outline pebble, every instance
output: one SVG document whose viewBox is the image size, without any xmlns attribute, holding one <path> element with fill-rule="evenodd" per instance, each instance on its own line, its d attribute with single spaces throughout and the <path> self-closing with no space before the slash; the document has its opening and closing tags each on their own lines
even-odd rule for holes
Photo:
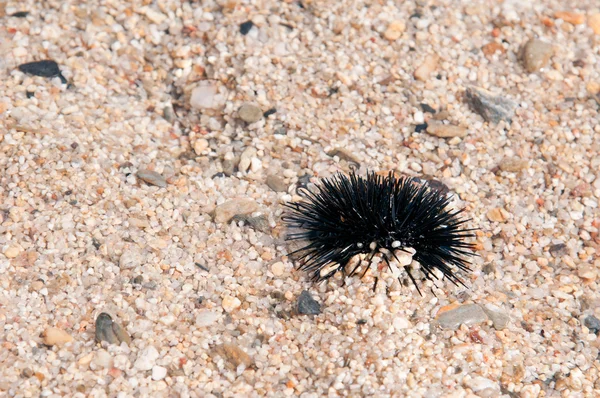
<svg viewBox="0 0 600 398">
<path fill-rule="evenodd" d="M 437 320 L 441 327 L 448 329 L 458 329 L 461 324 L 467 325 L 467 326 L 484 322 L 488 319 L 487 315 L 479 305 L 475 304 L 468 304 L 466 305 L 462 305 L 454 309 L 448 310 L 437 316 Z"/>
<path fill-rule="evenodd" d="M 106 341 L 110 344 L 120 344 L 124 342 L 129 345 L 131 342 L 131 338 L 122 326 L 112 320 L 112 317 L 106 313 L 102 313 L 98 315 L 95 324 L 95 338 L 96 342 Z"/>
<path fill-rule="evenodd" d="M 263 117 L 263 113 L 261 109 L 257 105 L 250 103 L 245 103 L 239 108 L 238 112 L 238 116 L 243 120 L 248 123 L 253 123 L 259 121 Z"/>
<path fill-rule="evenodd" d="M 244 172 L 245 172 L 251 167 L 253 159 L 254 159 L 256 154 L 257 154 L 257 150 L 253 147 L 249 146 L 250 147 L 245 148 L 241 155 L 240 156 L 240 160 L 238 166 L 239 171 Z"/>
<path fill-rule="evenodd" d="M 587 23 L 590 28 L 591 28 L 596 35 L 600 35 L 600 13 L 596 13 L 589 16 L 588 15 Z"/>
<path fill-rule="evenodd" d="M 271 233 L 271 227 L 267 218 L 265 215 L 260 215 L 253 217 L 246 215 L 237 215 L 232 218 L 232 220 L 237 221 L 243 221 L 247 225 L 256 230 L 265 233 Z"/>
<path fill-rule="evenodd" d="M 195 319 L 195 323 L 197 327 L 207 327 L 213 325 L 219 318 L 221 316 L 211 311 L 205 310 L 206 311 L 202 311 L 197 314 Z"/>
<path fill-rule="evenodd" d="M 554 15 L 556 19 L 561 19 L 566 22 L 570 23 L 574 25 L 577 25 L 585 23 L 585 16 L 584 14 L 566 11 L 557 11 Z"/>
<path fill-rule="evenodd" d="M 141 251 L 137 248 L 127 248 L 122 254 L 119 259 L 119 267 L 122 269 L 131 269 L 141 265 L 143 260 L 143 255 Z"/>
<path fill-rule="evenodd" d="M 190 98 L 190 106 L 195 109 L 200 110 L 213 109 L 217 109 L 221 107 L 225 104 L 225 96 L 218 93 L 218 87 L 214 82 L 206 81 L 201 83 L 192 90 Z"/>
<path fill-rule="evenodd" d="M 321 306 L 311 295 L 307 290 L 303 290 L 300 295 L 297 302 L 297 310 L 299 314 L 306 315 L 317 315 L 321 313 Z"/>
<path fill-rule="evenodd" d="M 231 312 L 240 307 L 241 305 L 241 301 L 236 297 L 229 296 L 225 296 L 222 301 L 222 305 L 223 309 L 227 312 Z"/>
<path fill-rule="evenodd" d="M 395 317 L 393 321 L 393 325 L 395 330 L 399 330 L 406 329 L 412 327 L 412 326 L 409 320 L 404 317 L 403 317 L 397 316 L 399 317 Z"/>
<path fill-rule="evenodd" d="M 288 188 L 288 184 L 286 184 L 284 180 L 285 179 L 280 176 L 272 174 L 269 174 L 266 179 L 266 183 L 273 191 L 278 192 L 286 192 Z"/>
<path fill-rule="evenodd" d="M 552 45 L 538 39 L 531 39 L 523 46 L 521 53 L 521 60 L 526 71 L 530 73 L 536 72 L 546 66 L 553 53 L 553 49 Z"/>
<path fill-rule="evenodd" d="M 242 35 L 247 35 L 250 31 L 254 25 L 254 23 L 250 20 L 240 24 L 240 28 L 239 30 Z"/>
<path fill-rule="evenodd" d="M 54 327 L 49 327 L 42 333 L 43 343 L 48 346 L 61 345 L 73 341 L 73 338 L 66 332 L 58 328 Z"/>
<path fill-rule="evenodd" d="M 240 198 L 238 199 L 233 199 L 217 206 L 214 211 L 214 221 L 217 223 L 225 223 L 230 221 L 234 216 L 244 214 L 250 214 L 258 209 L 258 205 L 255 201 L 251 199 Z"/>
<path fill-rule="evenodd" d="M 337 156 L 339 159 L 349 161 L 347 162 L 353 163 L 359 167 L 360 167 L 360 161 L 355 155 L 348 151 L 342 148 L 335 148 L 327 152 L 327 155 L 331 157 Z"/>
<path fill-rule="evenodd" d="M 67 84 L 67 81 L 62 74 L 58 65 L 55 61 L 49 60 L 42 60 L 23 64 L 19 65 L 18 69 L 22 72 L 32 75 L 51 78 L 58 76 L 63 84 Z"/>
<path fill-rule="evenodd" d="M 157 350 L 154 346 L 148 346 L 139 352 L 138 356 L 133 366 L 137 369 L 144 371 L 151 370 L 154 366 L 156 361 L 159 357 L 159 354 Z"/>
<path fill-rule="evenodd" d="M 508 217 L 508 212 L 502 208 L 493 208 L 487 212 L 487 216 L 490 221 L 497 222 L 505 222 Z"/>
<path fill-rule="evenodd" d="M 427 133 L 437 137 L 444 138 L 463 137 L 467 135 L 467 129 L 463 127 L 439 122 L 430 121 L 427 127 Z"/>
<path fill-rule="evenodd" d="M 241 364 L 248 368 L 254 365 L 253 359 L 244 351 L 236 345 L 228 343 L 224 343 L 216 349 L 233 367 L 237 369 Z"/>
<path fill-rule="evenodd" d="M 565 243 L 558 243 L 558 244 L 554 244 L 549 247 L 549 251 L 552 256 L 556 258 L 564 256 L 568 253 L 568 249 Z"/>
<path fill-rule="evenodd" d="M 272 273 L 276 276 L 282 276 L 285 270 L 285 266 L 283 262 L 275 262 L 271 267 L 271 269 Z"/>
<path fill-rule="evenodd" d="M 167 374 L 167 368 L 160 366 L 157 365 L 152 367 L 152 379 L 155 381 L 161 380 L 165 378 Z"/>
<path fill-rule="evenodd" d="M 194 143 L 194 151 L 197 155 L 201 155 L 209 146 L 209 141 L 203 138 L 199 138 L 201 139 L 197 139 Z"/>
<path fill-rule="evenodd" d="M 467 102 L 472 108 L 476 112 L 484 118 L 487 122 L 498 123 L 502 120 L 504 120 L 510 123 L 514 115 L 517 104 L 516 102 L 502 96 L 493 94 L 489 91 L 481 88 L 473 87 L 469 87 L 466 91 L 466 98 Z"/>
<path fill-rule="evenodd" d="M 112 357 L 107 351 L 104 350 L 100 350 L 95 353 L 92 363 L 99 368 L 111 368 L 113 365 L 114 361 Z"/>
<path fill-rule="evenodd" d="M 586 317 L 584 321 L 584 325 L 593 333 L 599 336 L 600 332 L 600 319 L 599 319 L 593 315 L 591 315 Z"/>
<path fill-rule="evenodd" d="M 477 376 L 465 381 L 465 385 L 469 388 L 473 390 L 474 392 L 478 392 L 489 388 L 490 389 L 499 390 L 499 384 L 491 380 L 480 376 Z"/>
<path fill-rule="evenodd" d="M 398 39 L 402 36 L 402 34 L 406 29 L 406 25 L 404 21 L 400 20 L 396 20 L 389 24 L 388 28 L 386 30 L 383 35 L 385 39 L 389 40 L 390 41 L 394 41 Z"/>
<path fill-rule="evenodd" d="M 21 248 L 17 246 L 10 246 L 4 251 L 4 255 L 8 258 L 13 258 L 17 257 L 20 253 L 21 252 Z"/>
<path fill-rule="evenodd" d="M 167 182 L 165 178 L 160 174 L 154 171 L 144 169 L 137 171 L 137 177 L 142 180 L 148 184 L 156 186 L 163 188 L 167 186 Z"/>
<path fill-rule="evenodd" d="M 504 157 L 498 165 L 499 169 L 506 172 L 518 172 L 524 169 L 528 166 L 528 161 L 520 158 L 521 157 Z"/>
<path fill-rule="evenodd" d="M 414 76 L 417 80 L 424 81 L 428 80 L 431 74 L 436 70 L 439 60 L 439 56 L 435 55 L 427 55 L 422 63 L 418 66 L 414 72 Z"/>
<path fill-rule="evenodd" d="M 490 56 L 496 53 L 497 52 L 503 53 L 507 52 L 503 45 L 497 42 L 491 42 L 489 43 L 488 43 L 482 47 L 482 51 L 486 56 Z"/>
<path fill-rule="evenodd" d="M 485 307 L 483 309 L 489 318 L 493 323 L 493 325 L 496 330 L 500 330 L 505 329 L 510 319 L 508 315 L 500 311 L 493 310 Z"/>
</svg>

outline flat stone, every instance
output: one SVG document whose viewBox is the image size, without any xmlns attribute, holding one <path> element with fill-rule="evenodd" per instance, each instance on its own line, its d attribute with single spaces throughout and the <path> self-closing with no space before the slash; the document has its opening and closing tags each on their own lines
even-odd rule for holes
<svg viewBox="0 0 600 398">
<path fill-rule="evenodd" d="M 8 258 L 13 258 L 17 257 L 20 253 L 21 251 L 20 247 L 16 246 L 10 246 L 4 251 L 4 255 Z"/>
<path fill-rule="evenodd" d="M 536 39 L 530 39 L 523 47 L 521 51 L 521 61 L 527 72 L 532 73 L 538 71 L 547 65 L 553 53 L 553 49 L 552 45 L 543 41 Z"/>
<path fill-rule="evenodd" d="M 207 327 L 213 325 L 220 317 L 220 315 L 215 313 L 211 311 L 205 310 L 206 311 L 202 311 L 197 314 L 195 319 L 195 323 L 197 327 Z"/>
<path fill-rule="evenodd" d="M 113 358 L 112 358 L 111 354 L 104 350 L 98 350 L 94 356 L 92 363 L 98 368 L 110 368 L 113 366 L 114 362 Z"/>
<path fill-rule="evenodd" d="M 517 103 L 507 98 L 497 95 L 492 94 L 490 91 L 480 88 L 474 87 L 469 87 L 466 91 L 466 98 L 467 102 L 475 112 L 482 116 L 487 122 L 498 123 L 502 120 L 510 122 L 514 116 Z"/>
<path fill-rule="evenodd" d="M 567 11 L 558 11 L 554 13 L 555 18 L 560 19 L 561 19 L 566 22 L 570 23 L 574 25 L 577 25 L 585 23 L 586 19 L 584 14 L 580 13 L 573 12 Z"/>
<path fill-rule="evenodd" d="M 500 311 L 490 309 L 490 308 L 483 307 L 483 309 L 489 318 L 493 323 L 493 325 L 496 330 L 500 330 L 504 329 L 507 325 L 510 319 L 508 315 Z"/>
<path fill-rule="evenodd" d="M 491 380 L 480 376 L 477 376 L 472 378 L 465 382 L 465 386 L 469 388 L 474 392 L 478 392 L 487 389 L 500 390 L 499 384 Z"/>
<path fill-rule="evenodd" d="M 306 315 L 317 315 L 321 313 L 321 306 L 311 295 L 308 291 L 304 290 L 300 295 L 297 302 L 297 309 L 299 314 Z"/>
<path fill-rule="evenodd" d="M 156 186 L 163 188 L 167 186 L 167 182 L 165 178 L 160 174 L 154 171 L 143 169 L 137 172 L 136 176 L 148 184 Z"/>
<path fill-rule="evenodd" d="M 340 159 L 345 160 L 351 163 L 353 163 L 357 165 L 357 167 L 360 167 L 360 162 L 358 158 L 356 156 L 345 149 L 341 148 L 335 148 L 326 153 L 328 156 L 332 157 L 336 156 Z"/>
<path fill-rule="evenodd" d="M 247 199 L 242 198 L 238 199 L 234 199 L 219 205 L 215 208 L 214 213 L 214 221 L 218 223 L 225 223 L 231 220 L 234 216 L 242 214 L 250 214 L 258 209 L 258 205 L 253 199 Z"/>
<path fill-rule="evenodd" d="M 528 164 L 528 161 L 517 157 L 506 157 L 501 160 L 498 166 L 502 171 L 511 172 L 518 172 L 526 168 Z"/>
<path fill-rule="evenodd" d="M 463 127 L 439 122 L 430 121 L 427 128 L 426 132 L 431 135 L 442 138 L 463 137 L 467 135 L 467 129 Z"/>
<path fill-rule="evenodd" d="M 223 309 L 227 312 L 231 312 L 240 307 L 241 305 L 241 301 L 236 297 L 229 296 L 225 296 L 222 301 L 222 305 Z"/>
<path fill-rule="evenodd" d="M 112 317 L 106 313 L 102 313 L 98 315 L 95 324 L 95 338 L 96 342 L 106 341 L 110 344 L 120 344 L 124 342 L 129 345 L 132 339 L 122 326 L 112 320 Z"/>
<path fill-rule="evenodd" d="M 269 175 L 268 175 L 266 179 L 266 183 L 273 191 L 278 192 L 287 192 L 288 186 L 285 182 L 283 177 L 277 175 L 271 174 Z"/>
<path fill-rule="evenodd" d="M 271 227 L 267 218 L 265 215 L 260 215 L 253 217 L 249 215 L 237 215 L 232 218 L 233 221 L 243 221 L 247 225 L 256 230 L 265 233 L 271 233 Z"/>
<path fill-rule="evenodd" d="M 138 353 L 138 356 L 133 366 L 137 369 L 142 371 L 151 370 L 154 366 L 156 361 L 160 356 L 157 350 L 154 346 L 148 346 Z"/>
<path fill-rule="evenodd" d="M 467 325 L 467 326 L 485 322 L 488 318 L 484 310 L 478 304 L 468 304 L 466 305 L 462 305 L 456 308 L 444 312 L 437 317 L 437 321 L 442 328 L 451 329 L 453 330 L 458 329 L 461 324 Z"/>
<path fill-rule="evenodd" d="M 600 35 L 600 13 L 596 13 L 589 16 L 588 15 L 587 22 L 588 26 L 593 30 L 596 35 Z"/>
<path fill-rule="evenodd" d="M 49 346 L 59 345 L 59 346 L 67 343 L 73 341 L 73 338 L 66 332 L 61 329 L 54 327 L 49 327 L 42 333 L 43 343 Z"/>
<path fill-rule="evenodd" d="M 214 82 L 208 81 L 204 81 L 192 90 L 190 98 L 190 106 L 195 109 L 200 111 L 212 109 L 218 109 L 225 105 L 226 96 L 219 93 L 219 88 Z"/>
<path fill-rule="evenodd" d="M 415 69 L 414 74 L 415 79 L 422 81 L 428 80 L 431 74 L 436 70 L 439 60 L 439 56 L 435 55 L 427 55 L 421 64 Z"/>
<path fill-rule="evenodd" d="M 133 248 L 126 249 L 121 255 L 119 259 L 119 267 L 123 269 L 131 269 L 141 265 L 144 258 L 142 252 L 138 248 L 132 247 Z"/>
<path fill-rule="evenodd" d="M 161 380 L 165 378 L 167 374 L 167 368 L 160 366 L 157 365 L 152 368 L 152 379 L 155 381 Z"/>
<path fill-rule="evenodd" d="M 250 103 L 245 103 L 239 108 L 238 112 L 238 116 L 243 120 L 248 123 L 253 123 L 259 121 L 263 116 L 263 112 L 260 107 L 254 104 Z"/>
<path fill-rule="evenodd" d="M 247 368 L 254 366 L 254 360 L 244 351 L 236 345 L 228 343 L 225 343 L 220 346 L 217 349 L 220 355 L 224 357 L 228 362 L 230 364 L 236 369 L 241 365 Z"/>
</svg>

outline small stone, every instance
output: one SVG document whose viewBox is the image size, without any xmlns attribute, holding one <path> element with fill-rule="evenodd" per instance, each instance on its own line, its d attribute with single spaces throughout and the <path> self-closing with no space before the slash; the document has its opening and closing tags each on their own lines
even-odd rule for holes
<svg viewBox="0 0 600 398">
<path fill-rule="evenodd" d="M 167 368 L 160 366 L 157 365 L 152 367 L 152 379 L 155 381 L 161 380 L 165 378 L 167 374 Z"/>
<path fill-rule="evenodd" d="M 600 93 L 600 83 L 595 81 L 591 81 L 586 84 L 586 89 L 589 94 L 595 95 L 599 93 Z"/>
<path fill-rule="evenodd" d="M 424 60 L 416 69 L 414 73 L 414 76 L 417 80 L 424 81 L 428 80 L 431 74 L 436 70 L 439 60 L 439 56 L 435 55 L 427 55 Z"/>
<path fill-rule="evenodd" d="M 195 319 L 195 323 L 197 327 L 207 327 L 212 325 L 218 320 L 220 316 L 217 314 L 211 311 L 202 311 L 197 314 Z"/>
<path fill-rule="evenodd" d="M 528 161 L 517 157 L 504 157 L 498 165 L 498 166 L 501 171 L 510 172 L 518 172 L 524 169 L 528 166 Z"/>
<path fill-rule="evenodd" d="M 144 169 L 137 171 L 137 177 L 142 180 L 148 184 L 156 186 L 163 188 L 167 186 L 167 182 L 165 178 L 160 174 L 154 171 Z"/>
<path fill-rule="evenodd" d="M 62 330 L 58 328 L 53 327 L 49 327 L 42 333 L 43 343 L 48 346 L 61 345 L 65 344 L 72 341 L 73 339 L 69 334 Z"/>
<path fill-rule="evenodd" d="M 500 390 L 498 383 L 486 378 L 479 376 L 477 376 L 472 378 L 465 382 L 465 386 L 469 388 L 474 392 L 478 392 L 487 389 Z"/>
<path fill-rule="evenodd" d="M 67 80 L 63 76 L 58 65 L 55 61 L 49 60 L 42 60 L 23 64 L 19 65 L 18 69 L 22 72 L 32 75 L 51 78 L 59 76 L 63 84 L 67 83 Z"/>
<path fill-rule="evenodd" d="M 122 269 L 131 269 L 137 267 L 141 265 L 143 260 L 143 254 L 139 249 L 135 248 L 129 248 L 123 252 L 119 259 L 119 267 Z"/>
<path fill-rule="evenodd" d="M 272 273 L 276 276 L 282 276 L 285 270 L 285 266 L 283 262 L 275 262 L 271 267 L 271 269 Z"/>
<path fill-rule="evenodd" d="M 502 312 L 483 307 L 483 309 L 489 318 L 493 323 L 493 325 L 496 330 L 500 330 L 504 329 L 507 325 L 510 319 L 508 315 Z"/>
<path fill-rule="evenodd" d="M 523 46 L 521 53 L 521 60 L 526 71 L 530 73 L 536 72 L 546 66 L 553 53 L 553 49 L 552 45 L 543 41 L 536 39 L 531 39 Z"/>
<path fill-rule="evenodd" d="M 120 344 L 124 342 L 129 345 L 131 341 L 129 334 L 124 329 L 122 326 L 114 322 L 109 314 L 105 313 L 98 314 L 95 324 L 95 339 L 97 343 L 104 341 L 108 342 L 110 344 Z"/>
<path fill-rule="evenodd" d="M 288 185 L 287 185 L 282 177 L 277 175 L 269 174 L 266 179 L 266 183 L 273 191 L 278 192 L 286 192 L 288 188 Z"/>
<path fill-rule="evenodd" d="M 254 217 L 247 215 L 237 215 L 232 218 L 233 221 L 243 221 L 247 225 L 256 230 L 265 233 L 271 233 L 271 227 L 267 218 L 265 215 L 259 215 Z"/>
<path fill-rule="evenodd" d="M 404 21 L 400 20 L 396 20 L 389 24 L 388 28 L 386 30 L 383 35 L 386 39 L 390 41 L 394 41 L 401 37 L 403 32 L 406 30 L 406 25 Z"/>
<path fill-rule="evenodd" d="M 496 53 L 497 52 L 504 53 L 507 51 L 506 50 L 502 44 L 497 42 L 491 42 L 489 43 L 488 43 L 482 47 L 482 51 L 486 56 L 490 56 Z"/>
<path fill-rule="evenodd" d="M 580 278 L 586 283 L 591 283 L 595 281 L 597 277 L 597 272 L 595 267 L 591 266 L 584 266 L 580 268 L 579 268 L 577 273 Z"/>
<path fill-rule="evenodd" d="M 465 305 L 462 305 L 456 308 L 444 312 L 436 318 L 441 327 L 455 330 L 462 324 L 468 325 L 467 326 L 484 322 L 488 319 L 487 315 L 479 305 L 475 304 L 469 304 Z"/>
<path fill-rule="evenodd" d="M 217 223 L 225 223 L 230 221 L 234 216 L 242 214 L 249 214 L 257 210 L 258 206 L 256 202 L 251 199 L 241 199 L 234 199 L 219 205 L 215 208 L 214 213 L 214 221 Z"/>
<path fill-rule="evenodd" d="M 21 248 L 17 246 L 10 246 L 4 251 L 4 255 L 8 258 L 14 258 L 18 256 L 21 252 Z"/>
<path fill-rule="evenodd" d="M 600 319 L 599 319 L 593 315 L 589 315 L 591 316 L 586 317 L 584 321 L 584 325 L 593 333 L 599 336 L 600 332 Z"/>
<path fill-rule="evenodd" d="M 201 155 L 209 146 L 209 143 L 207 139 L 201 138 L 202 139 L 197 139 L 194 143 L 194 151 L 197 155 Z"/>
<path fill-rule="evenodd" d="M 406 329 L 412 327 L 411 323 L 406 318 L 398 316 L 399 317 L 394 318 L 393 323 L 394 329 L 397 330 L 401 330 Z"/>
<path fill-rule="evenodd" d="M 549 249 L 550 254 L 554 257 L 560 257 L 564 256 L 568 253 L 568 249 L 565 243 L 559 243 L 550 246 Z"/>
<path fill-rule="evenodd" d="M 426 130 L 428 134 L 438 137 L 443 138 L 463 137 L 467 135 L 467 129 L 463 127 L 449 124 L 446 124 L 438 122 L 430 121 Z"/>
<path fill-rule="evenodd" d="M 299 314 L 306 315 L 317 315 L 321 313 L 321 306 L 311 295 L 308 291 L 304 290 L 300 295 L 297 302 L 297 309 Z"/>
<path fill-rule="evenodd" d="M 245 172 L 251 167 L 252 163 L 253 160 L 257 153 L 257 151 L 254 147 L 248 146 L 250 147 L 245 148 L 241 155 L 240 154 L 240 158 L 238 166 L 239 171 L 244 172 Z"/>
<path fill-rule="evenodd" d="M 554 15 L 556 19 L 561 19 L 566 22 L 570 23 L 574 25 L 577 25 L 585 23 L 585 16 L 584 14 L 566 11 L 557 11 Z"/>
<path fill-rule="evenodd" d="M 263 112 L 257 105 L 250 103 L 245 103 L 239 108 L 238 112 L 238 116 L 243 120 L 248 123 L 253 123 L 259 121 L 263 116 Z"/>
<path fill-rule="evenodd" d="M 593 31 L 596 35 L 600 35 L 600 13 L 598 13 L 588 16 L 587 23 L 588 25 Z"/>
<path fill-rule="evenodd" d="M 87 354 L 78 359 L 77 364 L 81 366 L 85 366 L 89 365 L 92 361 L 94 357 L 95 352 L 91 352 Z"/>
<path fill-rule="evenodd" d="M 190 98 L 190 106 L 195 109 L 200 110 L 217 109 L 225 105 L 226 95 L 220 94 L 217 85 L 210 81 L 204 81 L 192 90 Z"/>
<path fill-rule="evenodd" d="M 33 376 L 34 372 L 29 368 L 24 368 L 21 372 L 21 377 L 24 378 L 29 378 Z"/>
<path fill-rule="evenodd" d="M 99 350 L 95 355 L 92 362 L 96 367 L 101 368 L 111 368 L 113 365 L 114 361 L 112 357 L 107 351 L 103 350 Z"/>
<path fill-rule="evenodd" d="M 223 309 L 227 312 L 231 312 L 240 307 L 241 306 L 241 302 L 237 297 L 225 296 L 222 301 L 222 305 Z"/>
<path fill-rule="evenodd" d="M 240 24 L 240 28 L 239 30 L 242 35 L 247 35 L 250 31 L 254 25 L 254 23 L 250 20 Z"/>
<path fill-rule="evenodd" d="M 249 355 L 236 345 L 227 343 L 224 343 L 216 349 L 236 370 L 241 364 L 246 368 L 254 366 L 254 361 Z"/>
<path fill-rule="evenodd" d="M 505 210 L 501 208 L 495 208 L 488 211 L 487 216 L 490 221 L 497 222 L 505 222 L 508 217 L 508 212 Z"/>
<path fill-rule="evenodd" d="M 466 98 L 467 102 L 472 108 L 476 112 L 484 118 L 487 122 L 498 123 L 502 120 L 510 122 L 514 116 L 515 108 L 517 107 L 517 103 L 511 100 L 501 96 L 492 94 L 492 93 L 484 89 L 475 87 L 469 87 L 466 91 Z"/>
<path fill-rule="evenodd" d="M 137 369 L 143 371 L 150 370 L 153 368 L 156 361 L 160 356 L 157 350 L 153 346 L 149 346 L 139 352 L 138 356 L 133 366 Z"/>
<path fill-rule="evenodd" d="M 328 154 L 327 155 L 331 157 L 337 156 L 339 159 L 349 161 L 347 162 L 354 163 L 358 167 L 360 166 L 360 162 L 358 158 L 353 154 L 343 148 L 335 148 L 326 153 Z"/>
</svg>

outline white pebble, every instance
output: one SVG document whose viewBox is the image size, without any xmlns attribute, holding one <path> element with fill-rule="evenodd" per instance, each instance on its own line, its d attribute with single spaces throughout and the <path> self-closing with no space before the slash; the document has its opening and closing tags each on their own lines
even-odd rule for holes
<svg viewBox="0 0 600 398">
<path fill-rule="evenodd" d="M 136 362 L 134 363 L 134 367 L 139 370 L 151 370 L 154 364 L 159 357 L 158 351 L 152 346 L 148 346 L 139 353 Z"/>
<path fill-rule="evenodd" d="M 166 377 L 167 373 L 167 369 L 165 367 L 159 366 L 154 366 L 152 369 L 152 379 L 155 381 L 161 380 Z"/>
</svg>

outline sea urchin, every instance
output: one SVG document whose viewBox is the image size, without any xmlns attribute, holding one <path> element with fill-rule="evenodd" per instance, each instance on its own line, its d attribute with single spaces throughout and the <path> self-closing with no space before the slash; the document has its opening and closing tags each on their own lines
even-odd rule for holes
<svg viewBox="0 0 600 398">
<path fill-rule="evenodd" d="M 287 210 L 283 220 L 291 230 L 285 239 L 301 241 L 305 245 L 289 254 L 299 264 L 298 269 L 310 272 L 314 281 L 324 281 L 339 271 L 352 276 L 360 266 L 361 261 L 352 260 L 361 254 L 367 255 L 368 269 L 374 256 L 379 252 L 389 268 L 391 259 L 395 259 L 405 270 L 415 286 L 419 290 L 410 267 L 411 261 L 417 261 L 426 279 L 431 280 L 438 279 L 434 270 L 438 270 L 454 284 L 463 284 L 456 271 L 470 272 L 468 257 L 473 255 L 474 245 L 464 240 L 474 236 L 473 230 L 463 227 L 468 220 L 460 217 L 463 210 L 453 210 L 448 208 L 450 197 L 413 178 L 405 177 L 398 178 L 392 173 L 384 177 L 371 172 L 364 178 L 352 172 L 348 177 L 340 173 L 328 179 L 323 179 L 314 192 L 303 188 L 298 192 L 304 197 L 303 201 L 286 204 Z M 351 263 L 353 268 L 349 271 L 345 268 Z"/>
</svg>

